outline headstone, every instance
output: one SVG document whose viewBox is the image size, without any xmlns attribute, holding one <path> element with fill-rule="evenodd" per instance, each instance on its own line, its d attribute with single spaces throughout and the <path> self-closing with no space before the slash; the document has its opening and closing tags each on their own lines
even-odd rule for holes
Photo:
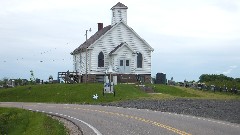
<svg viewBox="0 0 240 135">
<path fill-rule="evenodd" d="M 157 73 L 156 76 L 156 84 L 166 84 L 166 74 L 162 73 Z"/>
<path fill-rule="evenodd" d="M 41 80 L 37 78 L 36 81 L 37 84 L 40 84 Z"/>
<path fill-rule="evenodd" d="M 213 85 L 211 85 L 211 90 L 214 91 L 215 90 L 215 86 Z"/>
</svg>

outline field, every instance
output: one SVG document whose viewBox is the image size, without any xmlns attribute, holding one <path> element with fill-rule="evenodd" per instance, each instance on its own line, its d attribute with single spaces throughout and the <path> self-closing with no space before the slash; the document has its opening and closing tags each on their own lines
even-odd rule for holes
<svg viewBox="0 0 240 135">
<path fill-rule="evenodd" d="M 50 135 L 48 134 L 55 135 L 64 135 L 66 134 L 66 130 L 62 124 L 61 124 L 56 120 L 54 120 L 47 116 L 43 114 L 24 110 L 13 108 L 0 108 L 0 135 L 19 135 L 23 134 L 28 135 Z"/>
<path fill-rule="evenodd" d="M 72 103 L 89 104 L 93 104 L 113 102 L 129 100 L 144 99 L 167 99 L 180 98 L 203 99 L 240 99 L 240 94 L 237 95 L 229 93 L 217 93 L 219 92 L 214 93 L 209 91 L 205 91 L 195 90 L 189 88 L 169 86 L 165 85 L 149 85 L 153 88 L 154 92 L 150 94 L 145 92 L 136 85 L 124 84 L 119 84 L 113 88 L 116 90 L 116 95 L 114 98 L 113 94 L 105 94 L 105 96 L 102 95 L 103 84 L 95 83 L 90 84 L 54 84 L 19 86 L 14 88 L 4 89 L 0 89 L 0 102 L 38 102 L 61 103 Z M 93 95 L 98 94 L 98 99 L 93 99 Z"/>
</svg>

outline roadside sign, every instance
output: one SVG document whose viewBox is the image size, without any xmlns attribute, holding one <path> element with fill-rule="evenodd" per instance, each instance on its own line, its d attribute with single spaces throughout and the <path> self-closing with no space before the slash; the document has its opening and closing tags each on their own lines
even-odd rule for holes
<svg viewBox="0 0 240 135">
<path fill-rule="evenodd" d="M 115 94 L 113 82 L 109 83 L 104 83 L 103 94 L 104 95 L 106 93 L 113 93 L 115 97 Z"/>
</svg>

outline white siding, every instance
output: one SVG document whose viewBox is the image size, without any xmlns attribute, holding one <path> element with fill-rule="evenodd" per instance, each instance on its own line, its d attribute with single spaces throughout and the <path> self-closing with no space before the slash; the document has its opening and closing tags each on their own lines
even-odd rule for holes
<svg viewBox="0 0 240 135">
<path fill-rule="evenodd" d="M 74 71 L 78 71 L 80 74 L 84 74 L 86 73 L 86 52 L 82 52 L 77 54 L 76 54 L 73 56 L 74 60 L 73 59 L 74 66 L 73 64 L 74 68 L 73 66 Z M 87 67 L 88 71 L 87 72 L 90 73 L 91 68 L 91 64 L 90 64 L 92 60 L 91 61 L 91 57 L 90 53 L 91 55 L 91 50 L 87 52 Z"/>
<path fill-rule="evenodd" d="M 119 72 L 119 67 L 118 69 L 119 65 L 119 61 L 122 60 L 130 60 L 130 73 L 134 74 L 135 72 L 135 67 L 134 69 L 135 62 L 134 55 L 131 53 L 133 53 L 128 47 L 124 46 L 125 47 L 121 48 L 122 49 L 118 51 L 121 52 L 113 57 L 115 59 L 111 61 L 114 61 L 112 62 L 113 68 L 116 72 Z"/>
<path fill-rule="evenodd" d="M 112 25 L 114 25 L 119 22 L 122 21 L 124 21 L 127 25 L 127 9 L 113 9 L 112 12 Z"/>
<path fill-rule="evenodd" d="M 109 63 L 109 54 L 112 50 L 123 42 L 125 42 L 132 48 L 134 52 L 141 52 L 143 56 L 143 68 L 136 68 L 137 66 L 136 60 L 137 56 L 136 55 L 132 55 L 132 52 L 127 52 L 129 57 L 131 58 L 130 65 L 131 63 L 131 72 L 137 74 L 151 74 L 151 51 L 149 51 L 149 46 L 147 45 L 140 39 L 127 27 L 122 23 L 119 24 L 114 28 L 102 38 L 95 43 L 92 47 L 91 58 L 91 69 L 94 74 L 104 73 L 108 67 Z M 101 50 L 104 54 L 104 68 L 98 68 L 98 55 Z M 127 49 L 122 49 L 122 50 L 118 52 L 117 56 L 114 57 L 114 66 L 118 65 L 118 59 L 122 57 L 125 52 L 126 54 Z"/>
<path fill-rule="evenodd" d="M 76 56 L 77 55 L 73 55 L 73 71 L 75 71 L 76 65 L 76 58 L 75 60 Z"/>
<path fill-rule="evenodd" d="M 75 71 L 80 72 L 81 68 L 81 61 L 80 63 L 81 59 L 80 58 L 80 54 L 76 54 L 72 57 L 74 57 L 74 67 L 73 71 Z M 75 65 L 76 65 L 76 66 L 75 67 Z"/>
</svg>

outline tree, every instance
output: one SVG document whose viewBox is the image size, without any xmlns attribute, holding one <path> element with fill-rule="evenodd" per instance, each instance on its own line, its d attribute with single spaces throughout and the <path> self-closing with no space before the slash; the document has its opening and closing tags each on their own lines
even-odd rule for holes
<svg viewBox="0 0 240 135">
<path fill-rule="evenodd" d="M 8 81 L 8 79 L 9 78 L 5 77 L 3 79 L 3 85 L 6 86 Z"/>
<path fill-rule="evenodd" d="M 203 82 L 218 81 L 222 82 L 225 81 L 232 81 L 235 80 L 231 77 L 228 77 L 222 74 L 219 75 L 215 74 L 209 75 L 211 74 L 202 74 L 199 78 L 199 82 Z"/>
<path fill-rule="evenodd" d="M 235 78 L 235 81 L 240 83 L 240 78 Z"/>
<path fill-rule="evenodd" d="M 18 78 L 20 79 L 16 79 L 15 81 L 16 85 L 22 85 L 22 79 Z"/>
<path fill-rule="evenodd" d="M 3 83 L 3 80 L 0 80 L 0 85 L 3 85 L 4 81 Z"/>
<path fill-rule="evenodd" d="M 237 89 L 240 89 L 240 78 L 235 78 L 235 79 L 231 77 L 225 76 L 227 75 L 219 74 L 221 75 L 213 74 L 202 74 L 199 78 L 199 82 L 204 83 L 206 83 L 206 85 L 214 85 L 218 87 L 226 87 L 230 88 L 237 87 Z"/>
<path fill-rule="evenodd" d="M 30 82 L 31 84 L 35 84 L 36 79 L 35 79 L 34 75 L 33 70 L 30 70 L 31 77 L 30 78 Z"/>
</svg>

